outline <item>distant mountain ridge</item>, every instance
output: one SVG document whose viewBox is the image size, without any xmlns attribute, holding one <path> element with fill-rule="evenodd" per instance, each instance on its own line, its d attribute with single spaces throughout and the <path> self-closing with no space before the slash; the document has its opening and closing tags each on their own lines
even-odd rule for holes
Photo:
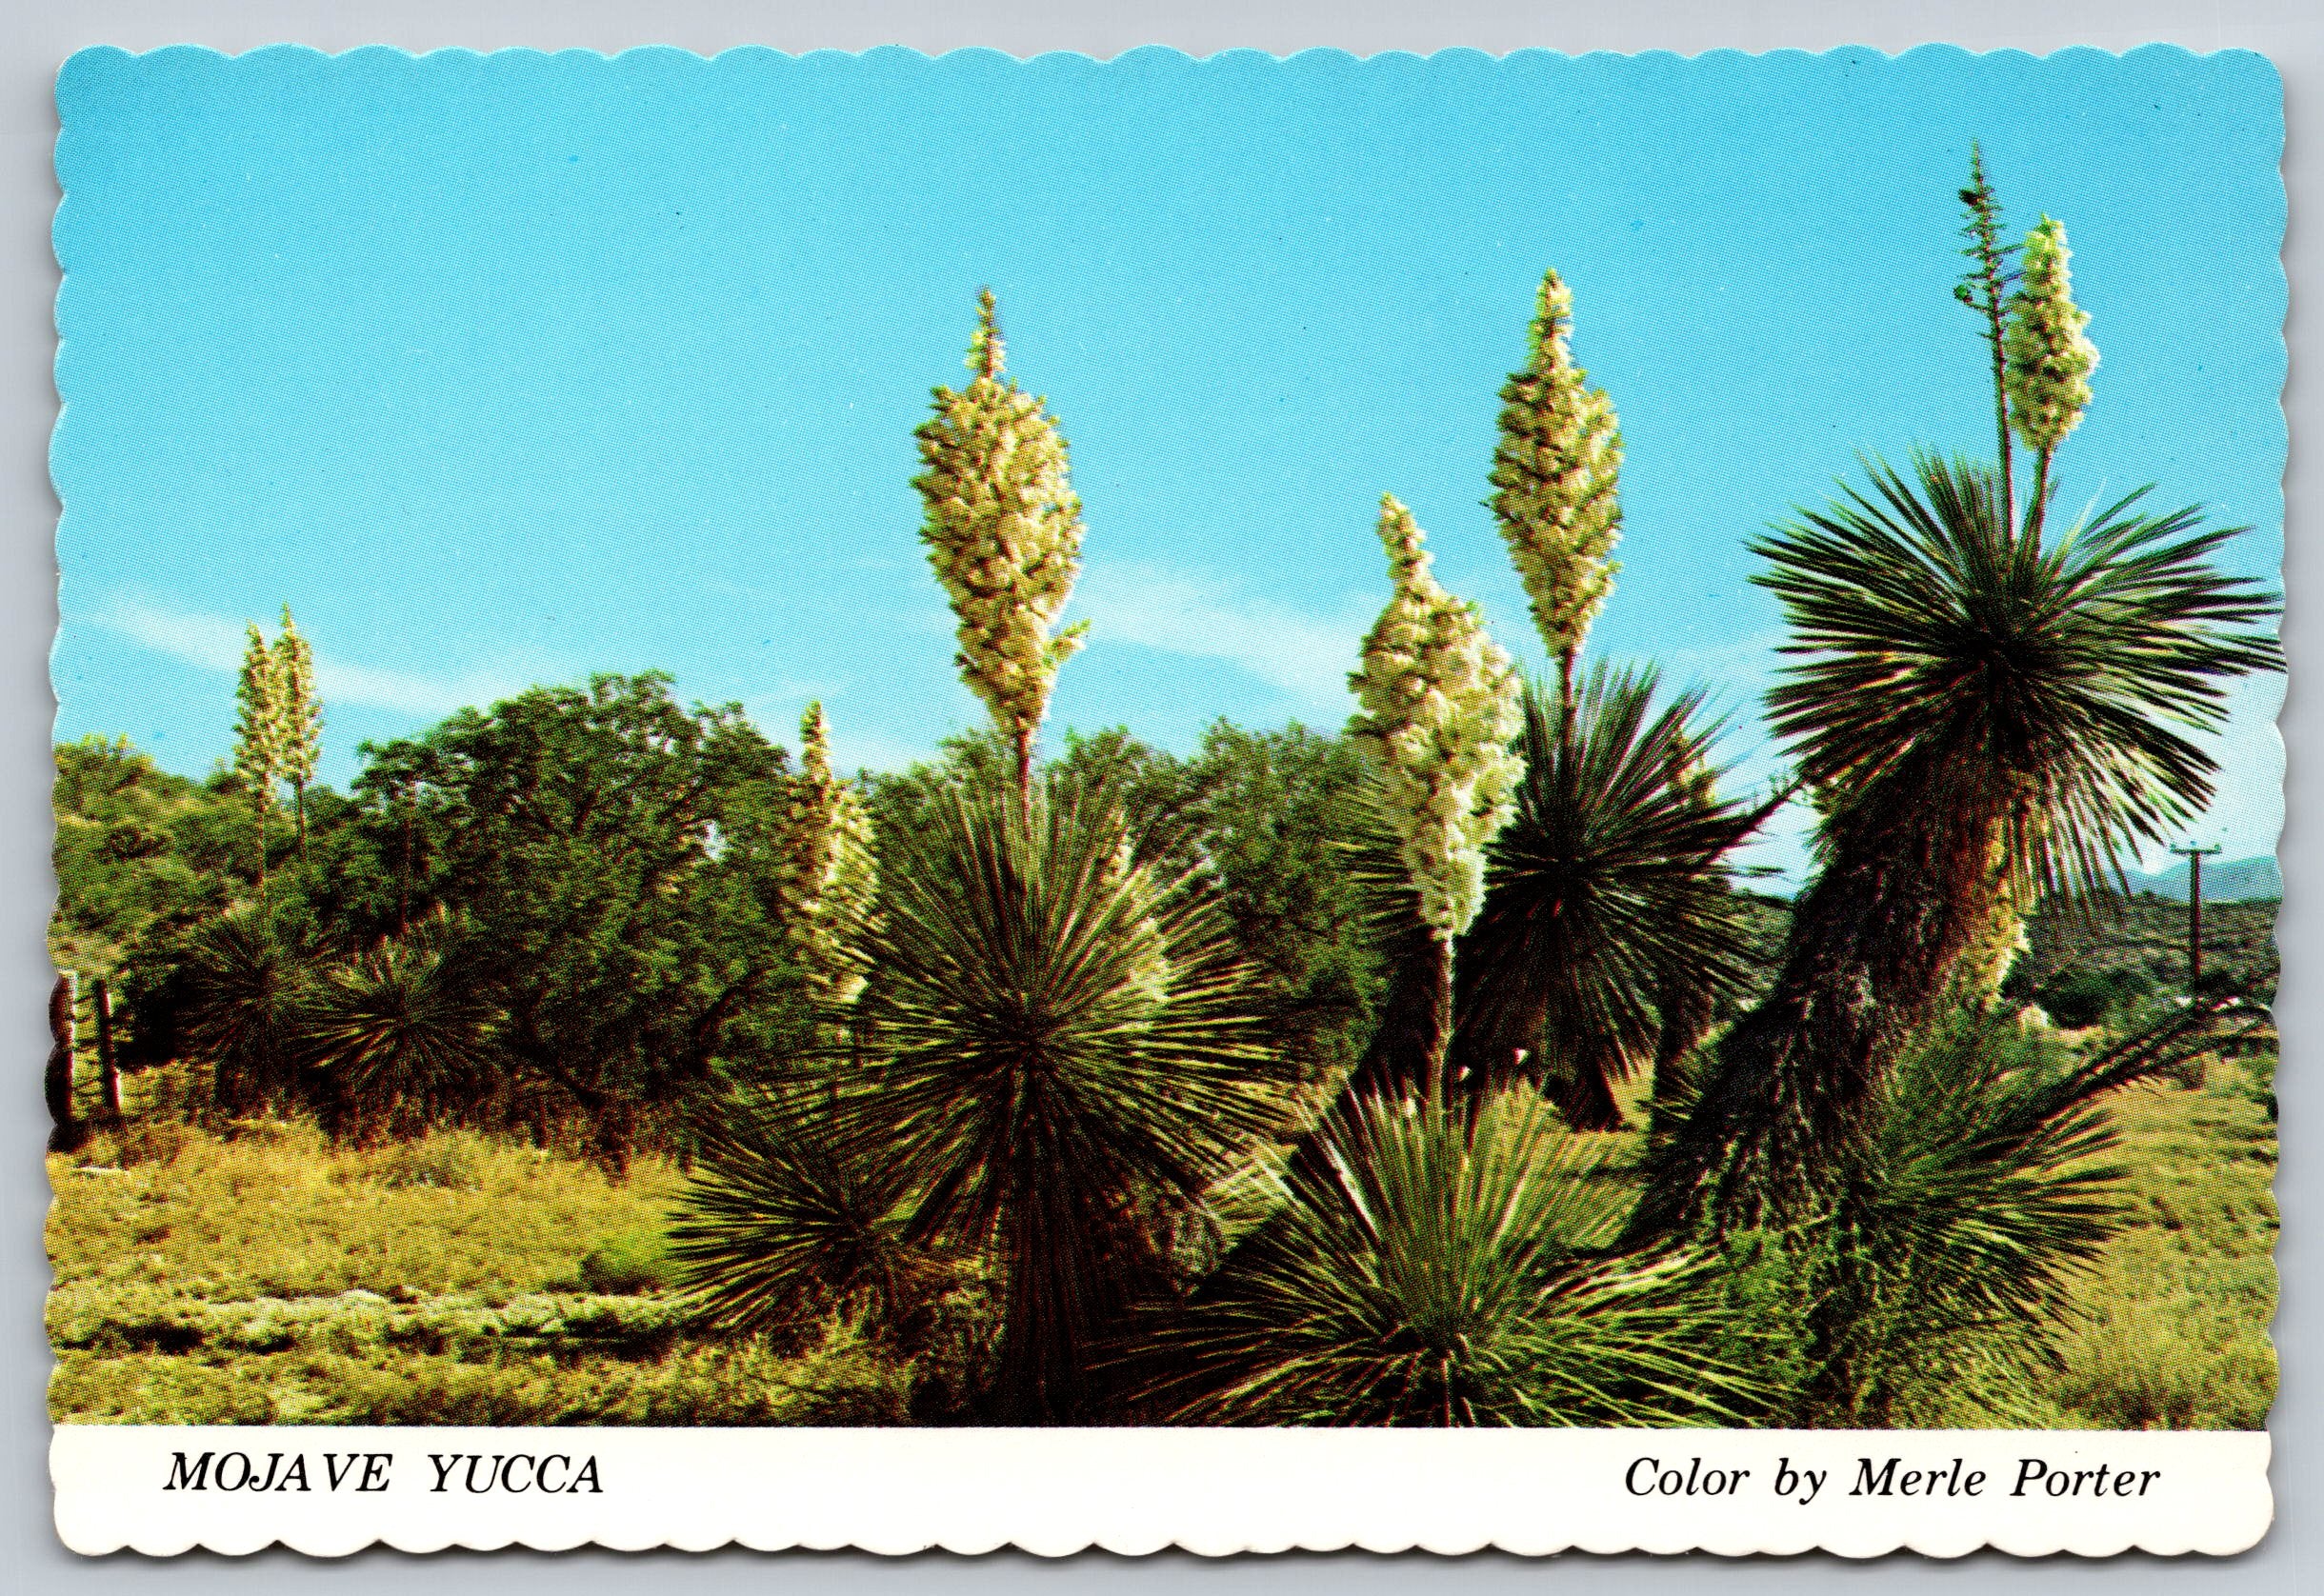
<svg viewBox="0 0 2324 1596">
<path fill-rule="evenodd" d="M 2255 856 L 2234 860 L 2206 859 L 2203 869 L 2205 900 L 2228 901 L 2272 899 L 2282 897 L 2282 883 L 2278 864 L 2274 856 Z M 2134 892 L 2149 892 L 2184 902 L 2189 895 L 2189 867 L 2182 859 L 2167 869 L 2154 872 L 2128 871 L 2128 881 Z"/>
</svg>

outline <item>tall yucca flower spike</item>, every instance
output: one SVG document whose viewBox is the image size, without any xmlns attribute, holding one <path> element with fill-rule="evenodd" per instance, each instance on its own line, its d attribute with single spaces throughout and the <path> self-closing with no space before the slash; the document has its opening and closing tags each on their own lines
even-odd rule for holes
<svg viewBox="0 0 2324 1596">
<path fill-rule="evenodd" d="M 1067 447 L 1042 402 L 1003 376 L 1003 349 L 992 293 L 984 290 L 967 364 L 975 374 L 965 390 L 933 389 L 933 417 L 916 432 L 925 469 L 914 481 L 927 508 L 922 535 L 933 569 L 957 616 L 958 668 L 1015 748 L 1020 804 L 1031 810 L 1032 748 L 1061 662 L 1078 648 L 1086 622 L 1052 634 L 1078 572 L 1082 526 L 1079 502 L 1070 489 Z"/>
<path fill-rule="evenodd" d="M 1988 342 L 1992 369 L 1996 433 L 1996 455 L 2008 527 L 2015 524 L 2014 467 L 2012 457 L 2007 390 L 2006 321 L 2009 292 L 2018 279 L 2012 264 L 2017 247 L 2002 243 L 2002 209 L 1983 166 L 1981 145 L 1972 141 L 1971 183 L 1958 193 L 1967 217 L 1960 233 L 1970 241 L 1960 252 L 1973 263 L 1971 269 L 1954 288 L 1954 298 L 1979 315 L 1986 325 L 1981 336 Z"/>
<path fill-rule="evenodd" d="M 830 755 L 828 724 L 819 703 L 811 703 L 802 718 L 800 770 L 788 784 L 777 884 L 782 915 L 790 938 L 817 994 L 833 1003 L 852 1003 L 865 983 L 854 971 L 846 944 L 851 929 L 867 925 L 877 888 L 877 868 L 872 847 L 872 822 L 855 787 L 833 773 Z"/>
<path fill-rule="evenodd" d="M 1520 682 L 1509 657 L 1489 636 L 1476 608 L 1449 594 L 1433 578 L 1420 529 L 1404 505 L 1387 495 L 1377 523 L 1396 590 L 1363 644 L 1362 667 L 1349 678 L 1361 708 L 1351 729 L 1372 757 L 1380 819 L 1395 838 L 1398 855 L 1417 898 L 1419 914 L 1434 935 L 1436 1018 L 1426 1071 L 1432 1097 L 1441 1093 L 1444 1053 L 1451 1034 L 1452 945 L 1474 919 L 1483 899 L 1485 847 L 1509 819 L 1521 765 L 1510 747 L 1521 725 Z"/>
<path fill-rule="evenodd" d="M 267 892 L 265 821 L 275 801 L 275 785 L 281 778 L 284 766 L 284 729 L 279 700 L 279 668 L 273 653 L 255 622 L 248 625 L 246 648 L 236 688 L 237 712 L 233 767 L 249 787 L 257 836 L 257 880 L 263 903 Z"/>
<path fill-rule="evenodd" d="M 307 866 L 307 830 L 304 810 L 304 793 L 317 773 L 323 720 L 322 707 L 314 689 L 312 649 L 296 627 L 287 603 L 282 610 L 282 630 L 272 651 L 276 683 L 275 704 L 280 729 L 281 775 L 292 788 L 301 868 Z"/>
<path fill-rule="evenodd" d="M 2011 320 L 2007 335 L 2007 380 L 2013 427 L 2036 458 L 2035 486 L 2028 521 L 2037 533 L 2044 510 L 2051 457 L 2080 420 L 2092 398 L 2088 378 L 2098 363 L 2098 351 L 2083 332 L 2090 319 L 2072 300 L 2067 238 L 2061 223 L 2046 216 L 2022 245 L 2019 287 L 2011 303 Z"/>
<path fill-rule="evenodd" d="M 1490 480 L 1496 490 L 1487 503 L 1495 516 L 1528 595 L 1533 619 L 1559 670 L 1560 703 L 1571 706 L 1575 661 L 1589 628 L 1612 590 L 1616 566 L 1608 557 L 1619 537 L 1618 475 L 1623 453 L 1615 412 L 1605 392 L 1587 386 L 1587 372 L 1574 364 L 1567 340 L 1573 312 L 1570 291 L 1553 269 L 1541 282 L 1526 369 L 1512 374 L 1501 393 L 1500 437 Z"/>
</svg>

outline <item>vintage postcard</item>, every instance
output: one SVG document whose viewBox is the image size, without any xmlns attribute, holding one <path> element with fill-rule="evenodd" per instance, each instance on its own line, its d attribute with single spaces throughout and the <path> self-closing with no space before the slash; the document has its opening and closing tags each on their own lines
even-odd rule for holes
<svg viewBox="0 0 2324 1596">
<path fill-rule="evenodd" d="M 79 1551 L 474 1546 L 1267 1549 L 2236 1552 L 2270 1525 L 2283 412 L 2281 90 L 2254 53 L 1379 56 L 443 52 L 83 51 L 60 74 L 59 548 L 49 1310 L 57 1525 Z"/>
</svg>

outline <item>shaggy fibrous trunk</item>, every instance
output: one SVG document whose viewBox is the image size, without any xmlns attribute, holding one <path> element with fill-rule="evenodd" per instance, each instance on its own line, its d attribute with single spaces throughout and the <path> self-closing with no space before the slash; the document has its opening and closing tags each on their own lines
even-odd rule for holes
<svg viewBox="0 0 2324 1596">
<path fill-rule="evenodd" d="M 1603 1057 L 1603 1047 L 1586 1050 L 1569 1061 L 1564 1071 L 1550 1083 L 1549 1094 L 1568 1125 L 1577 1131 L 1610 1131 L 1622 1128 L 1625 1122 L 1613 1089 L 1615 1062 Z"/>
<path fill-rule="evenodd" d="M 1435 1022 L 1433 967 L 1428 953 L 1433 934 L 1414 918 L 1411 924 L 1398 927 L 1384 942 L 1380 959 L 1386 978 L 1377 1007 L 1374 1032 L 1349 1084 L 1352 1093 L 1400 1096 L 1416 1090 L 1420 1084 L 1418 1065 L 1427 1057 Z"/>
<path fill-rule="evenodd" d="M 1898 1049 L 1942 991 L 1956 959 L 1993 910 L 1994 882 L 1988 867 L 2010 806 L 1975 780 L 1946 780 L 1915 765 L 1895 769 L 1873 785 L 1830 824 L 1825 867 L 1796 903 L 1781 968 L 1769 994 L 1722 1038 L 1699 1104 L 1654 1160 L 1630 1234 L 1639 1240 L 1703 1220 L 1724 1232 L 1805 1217 L 1864 1128 L 1867 1107 L 1885 1081 Z"/>
<path fill-rule="evenodd" d="M 1623 1061 L 1610 1043 L 1585 1036 L 1579 1027 L 1554 1018 L 1551 988 L 1536 985 L 1522 1004 L 1507 1005 L 1480 1002 L 1471 962 L 1462 968 L 1462 999 L 1451 1054 L 1454 1087 L 1479 1097 L 1520 1081 L 1536 1085 L 1573 1129 L 1586 1131 L 1621 1129 L 1624 1122 L 1612 1084 L 1623 1071 Z M 1557 1038 L 1567 1039 L 1563 1048 L 1544 1045 Z"/>
<path fill-rule="evenodd" d="M 1706 985 L 1680 972 L 1666 972 L 1656 1001 L 1659 1023 L 1654 1058 L 1654 1071 L 1650 1103 L 1650 1128 L 1657 1132 L 1667 1128 L 1673 1106 L 1685 1098 L 1692 1087 L 1691 1063 L 1695 1049 L 1704 1042 L 1715 1021 L 1715 1002 Z"/>
</svg>

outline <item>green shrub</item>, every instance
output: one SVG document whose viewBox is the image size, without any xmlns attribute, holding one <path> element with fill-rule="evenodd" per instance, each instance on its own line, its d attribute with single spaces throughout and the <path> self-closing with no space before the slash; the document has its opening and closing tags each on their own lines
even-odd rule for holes
<svg viewBox="0 0 2324 1596">
<path fill-rule="evenodd" d="M 2055 1025 L 2067 1028 L 2082 1028 L 2107 1021 L 2111 1015 L 2129 1008 L 2152 992 L 2154 985 L 2144 972 L 2125 966 L 2111 968 L 2060 971 L 2036 988 L 2034 998 Z"/>
<path fill-rule="evenodd" d="M 673 1273 L 664 1238 L 659 1230 L 638 1229 L 610 1237 L 586 1252 L 578 1264 L 580 1282 L 590 1291 L 619 1295 L 635 1294 L 662 1289 L 670 1286 Z"/>
</svg>

